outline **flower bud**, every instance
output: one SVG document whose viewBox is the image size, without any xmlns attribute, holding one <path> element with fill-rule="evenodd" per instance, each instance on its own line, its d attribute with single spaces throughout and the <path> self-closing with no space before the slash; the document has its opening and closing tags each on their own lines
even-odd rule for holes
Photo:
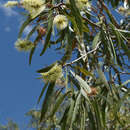
<svg viewBox="0 0 130 130">
<path fill-rule="evenodd" d="M 51 68 L 48 72 L 42 73 L 41 72 L 42 78 L 43 78 L 45 82 L 53 82 L 62 77 L 63 76 L 62 71 L 62 66 L 57 64 Z"/>
</svg>

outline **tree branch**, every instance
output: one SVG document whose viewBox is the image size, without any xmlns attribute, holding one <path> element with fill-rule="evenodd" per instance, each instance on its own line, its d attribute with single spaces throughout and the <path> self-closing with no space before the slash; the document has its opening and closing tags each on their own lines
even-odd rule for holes
<svg viewBox="0 0 130 130">
<path fill-rule="evenodd" d="M 95 49 L 92 50 L 88 52 L 84 55 L 83 55 L 80 57 L 76 59 L 69 63 L 67 63 L 62 67 L 67 66 L 73 64 L 85 57 L 89 54 L 95 52 L 98 48 L 101 42 L 102 41 L 98 42 L 98 43 L 95 48 Z"/>
</svg>

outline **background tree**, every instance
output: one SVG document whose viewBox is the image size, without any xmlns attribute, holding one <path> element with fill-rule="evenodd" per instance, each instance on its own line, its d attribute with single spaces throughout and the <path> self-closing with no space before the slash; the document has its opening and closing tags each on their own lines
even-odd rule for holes
<svg viewBox="0 0 130 130">
<path fill-rule="evenodd" d="M 10 1 L 5 4 L 5 6 L 17 6 L 25 9 L 24 15 L 25 21 L 22 25 L 18 35 L 18 39 L 15 44 L 15 47 L 20 51 L 30 51 L 29 60 L 29 64 L 31 65 L 32 58 L 38 45 L 44 46 L 39 56 L 41 56 L 53 46 L 56 47 L 55 51 L 62 52 L 62 56 L 60 60 L 58 57 L 56 62 L 37 71 L 41 76 L 38 78 L 43 80 L 45 84 L 39 97 L 38 104 L 43 96 L 42 106 L 40 111 L 31 111 L 32 119 L 34 119 L 38 130 L 46 129 L 77 130 L 83 130 L 88 129 L 92 130 L 119 129 L 129 129 L 129 122 L 130 118 L 129 111 L 129 92 L 130 90 L 128 86 L 130 81 L 128 76 L 129 76 L 130 40 L 130 23 L 129 25 L 130 17 L 129 18 L 130 12 L 129 6 L 130 4 L 128 0 L 120 1 L 122 0 L 99 0 L 95 1 L 83 0 L 65 0 L 67 1 L 59 0 L 21 0 L 20 2 L 14 1 Z M 33 28 L 25 38 L 22 38 L 22 34 L 25 28 L 31 24 Z M 122 21 L 116 19 L 115 15 L 122 16 Z M 32 36 L 36 31 L 37 33 L 34 40 L 32 40 Z M 116 11 L 111 14 L 111 10 Z M 122 3 L 122 6 L 117 6 Z"/>
<path fill-rule="evenodd" d="M 19 130 L 19 129 L 18 125 L 11 120 L 9 118 L 7 125 L 1 125 L 0 123 L 0 130 Z"/>
</svg>

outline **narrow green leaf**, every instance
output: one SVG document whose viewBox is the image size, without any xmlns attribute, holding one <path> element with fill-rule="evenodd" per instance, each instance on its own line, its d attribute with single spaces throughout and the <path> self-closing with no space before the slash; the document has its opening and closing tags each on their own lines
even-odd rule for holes
<svg viewBox="0 0 130 130">
<path fill-rule="evenodd" d="M 97 129 L 100 130 L 104 129 L 103 128 L 102 124 L 101 113 L 98 102 L 95 100 L 97 99 L 95 99 L 92 104 L 93 104 L 93 109 L 94 107 L 96 121 L 97 125 Z"/>
<path fill-rule="evenodd" d="M 130 80 L 125 81 L 122 85 L 119 86 L 121 87 L 129 83 L 130 83 Z"/>
<path fill-rule="evenodd" d="M 56 50 L 62 49 L 64 47 L 64 43 L 62 46 L 62 43 L 64 39 L 66 32 L 66 28 L 65 30 L 61 30 L 60 33 L 59 31 L 56 37 L 57 37 L 59 38 L 55 41 L 50 41 L 50 44 L 57 45 L 55 44 L 61 43 L 61 45 L 58 49 L 57 47 Z M 54 37 L 54 39 L 55 39 L 55 38 Z"/>
<path fill-rule="evenodd" d="M 125 91 L 125 93 L 120 100 L 117 100 L 119 101 L 115 104 L 114 111 L 115 115 L 120 124 L 122 124 L 120 121 L 119 117 L 118 117 L 117 113 L 120 109 L 123 104 L 123 102 L 127 99 L 130 92 L 130 88 L 129 87 L 126 93 Z"/>
<path fill-rule="evenodd" d="M 117 22 L 112 14 L 105 4 L 103 2 L 103 5 L 104 9 L 109 17 L 111 22 L 118 28 L 119 28 L 119 26 Z"/>
<path fill-rule="evenodd" d="M 79 30 L 79 33 L 82 34 L 83 30 L 83 25 L 82 20 L 79 9 L 76 7 L 75 0 L 69 0 L 70 2 L 71 9 L 72 13 L 75 18 L 76 23 Z"/>
<path fill-rule="evenodd" d="M 44 46 L 41 53 L 40 54 L 41 57 L 45 52 L 48 47 L 49 47 L 51 38 L 52 31 L 53 19 L 53 12 L 51 10 L 49 15 L 48 22 L 49 20 L 48 25 L 47 34 L 45 40 Z"/>
<path fill-rule="evenodd" d="M 31 65 L 32 57 L 35 51 L 36 47 L 37 46 L 40 39 L 39 34 L 34 41 L 34 47 L 31 49 L 29 57 L 29 65 Z"/>
<path fill-rule="evenodd" d="M 63 116 L 60 121 L 59 123 L 61 126 L 61 130 L 66 130 L 67 124 L 66 126 L 68 112 L 69 110 L 69 106 L 67 107 L 66 108 L 64 112 Z"/>
<path fill-rule="evenodd" d="M 73 17 L 66 14 L 67 17 L 71 22 L 74 27 L 74 31 L 77 32 L 78 32 L 78 28 L 75 20 Z"/>
<path fill-rule="evenodd" d="M 94 40 L 92 42 L 92 48 L 94 49 L 99 41 L 100 40 L 101 32 L 98 32 L 94 38 Z"/>
<path fill-rule="evenodd" d="M 83 32 L 87 32 L 87 33 L 91 31 L 89 29 L 84 23 L 83 26 Z"/>
<path fill-rule="evenodd" d="M 37 103 L 38 105 L 40 101 L 48 85 L 48 81 L 44 86 L 38 99 Z"/>
<path fill-rule="evenodd" d="M 101 35 L 100 34 L 101 38 L 102 44 L 104 44 L 104 48 L 103 49 L 104 54 L 109 54 L 108 43 L 106 39 L 106 35 L 102 26 Z"/>
<path fill-rule="evenodd" d="M 32 57 L 35 51 L 36 47 L 35 45 L 31 50 L 30 52 L 29 59 L 29 65 L 31 65 Z"/>
<path fill-rule="evenodd" d="M 128 43 L 127 39 L 119 32 L 119 33 L 121 37 L 121 46 L 124 51 L 130 60 L 130 50 L 126 44 L 123 40 L 123 39 Z"/>
<path fill-rule="evenodd" d="M 84 130 L 84 118 L 82 114 L 81 119 L 80 126 L 80 130 Z"/>
<path fill-rule="evenodd" d="M 117 31 L 128 34 L 129 35 L 130 35 L 130 31 L 126 30 L 116 29 Z"/>
<path fill-rule="evenodd" d="M 102 120 L 104 128 L 106 127 L 106 111 L 107 103 L 105 99 L 104 101 L 101 108 Z"/>
<path fill-rule="evenodd" d="M 93 113 L 92 112 L 92 108 L 91 110 L 90 105 L 89 107 L 87 103 L 86 108 L 87 106 L 87 110 L 89 121 L 89 126 L 91 130 L 96 130 L 96 126 L 95 117 Z"/>
<path fill-rule="evenodd" d="M 82 118 L 81 119 L 81 128 L 79 129 L 84 130 L 85 130 L 86 120 L 86 110 L 84 104 L 82 102 L 82 106 L 83 110 L 82 108 L 83 112 L 81 112 L 82 117 L 81 115 Z"/>
<path fill-rule="evenodd" d="M 101 69 L 101 67 L 99 63 L 97 66 L 97 71 L 100 79 L 104 84 L 105 86 L 109 88 L 109 85 L 105 76 Z"/>
<path fill-rule="evenodd" d="M 26 38 L 28 41 L 30 38 L 36 30 L 37 29 L 39 25 L 36 25 L 29 33 Z"/>
<path fill-rule="evenodd" d="M 117 63 L 117 58 L 115 49 L 112 41 L 111 37 L 109 37 L 110 42 L 113 54 L 115 61 L 116 65 Z"/>
<path fill-rule="evenodd" d="M 72 98 L 71 97 L 69 112 L 68 110 L 67 120 L 67 124 L 70 125 L 70 120 L 71 120 L 74 108 L 75 100 Z"/>
<path fill-rule="evenodd" d="M 29 16 L 22 25 L 19 32 L 18 37 L 19 39 L 21 37 L 23 32 L 27 25 L 29 25 L 29 24 L 32 20 Z"/>
<path fill-rule="evenodd" d="M 122 106 L 122 104 L 126 98 L 128 98 L 129 93 L 130 95 L 130 88 L 128 88 L 126 92 L 125 92 L 123 96 L 119 101 L 118 99 L 117 105 L 118 107 Z M 118 108 L 117 107 L 117 109 L 118 109 Z"/>
<path fill-rule="evenodd" d="M 75 67 L 78 68 L 84 75 L 94 77 L 94 75 L 90 72 L 86 70 L 85 69 L 78 66 Z"/>
<path fill-rule="evenodd" d="M 80 76 L 76 75 L 75 73 L 70 70 L 70 71 L 75 78 L 77 79 L 80 84 L 80 88 L 81 86 L 87 93 L 91 93 L 91 89 L 87 83 L 87 82 L 83 80 Z"/>
<path fill-rule="evenodd" d="M 119 46 L 121 46 L 121 41 L 120 36 L 118 31 L 116 31 L 116 27 L 111 23 L 108 25 L 110 25 L 117 38 Z"/>
<path fill-rule="evenodd" d="M 86 98 L 89 103 L 90 105 L 91 103 L 88 96 L 86 91 L 82 88 L 81 87 L 81 92 L 84 97 Z"/>
<path fill-rule="evenodd" d="M 53 117 L 54 115 L 57 111 L 59 107 L 66 97 L 70 92 L 70 91 L 64 94 L 59 96 L 56 102 L 53 110 L 51 114 L 50 113 L 50 117 Z"/>
<path fill-rule="evenodd" d="M 76 80 L 70 75 L 68 75 L 70 81 L 75 85 L 78 90 L 80 90 L 80 86 Z"/>
<path fill-rule="evenodd" d="M 63 65 L 64 64 L 65 64 L 67 60 L 69 60 L 71 58 L 72 52 L 72 41 L 73 37 L 71 37 L 71 34 L 70 36 L 69 31 L 66 32 L 66 37 L 67 43 L 65 47 L 65 53 L 61 59 Z"/>
<path fill-rule="evenodd" d="M 47 34 L 44 45 L 42 52 L 41 51 L 40 56 L 42 56 L 45 52 L 49 45 L 52 31 L 52 27 L 48 30 Z"/>
<path fill-rule="evenodd" d="M 54 89 L 55 83 L 56 82 L 51 82 L 48 87 L 44 100 L 42 106 L 41 112 L 40 123 L 44 118 L 50 104 L 51 98 L 53 98 L 52 95 Z"/>
<path fill-rule="evenodd" d="M 126 53 L 129 59 L 130 57 L 130 50 L 129 49 L 122 39 L 124 39 L 127 43 L 128 41 L 123 35 L 118 28 L 117 30 L 116 27 L 115 28 L 113 24 L 109 24 L 113 30 L 118 40 L 118 43 L 123 49 Z M 128 31 L 122 30 L 124 31 L 128 33 L 130 32 Z"/>
<path fill-rule="evenodd" d="M 65 69 L 66 74 L 65 81 L 66 86 L 65 84 L 66 92 L 70 91 L 69 90 L 68 83 L 68 74 L 69 76 L 67 66 Z"/>
<path fill-rule="evenodd" d="M 71 129 L 75 120 L 77 113 L 80 103 L 81 99 L 81 91 L 78 95 L 76 100 L 74 109 L 72 117 L 70 129 Z"/>
<path fill-rule="evenodd" d="M 36 71 L 38 72 L 36 73 L 42 73 L 47 72 L 54 66 L 56 66 L 54 65 L 58 62 L 54 63 L 46 67 Z"/>
</svg>

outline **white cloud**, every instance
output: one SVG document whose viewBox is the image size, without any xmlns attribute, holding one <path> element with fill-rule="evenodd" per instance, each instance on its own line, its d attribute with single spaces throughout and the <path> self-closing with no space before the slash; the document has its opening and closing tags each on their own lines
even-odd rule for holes
<svg viewBox="0 0 130 130">
<path fill-rule="evenodd" d="M 0 10 L 2 10 L 2 12 L 3 12 L 5 16 L 9 17 L 14 16 L 20 16 L 19 13 L 16 13 L 18 12 L 13 9 L 15 8 L 4 7 L 4 3 L 6 2 L 1 2 L 0 0 Z M 28 33 L 32 30 L 33 27 L 34 26 L 30 25 L 26 27 L 23 32 L 25 36 L 29 34 Z M 16 19 L 19 23 L 18 27 L 19 29 L 24 21 L 20 18 L 22 17 L 17 17 L 17 19 Z M 9 27 L 5 27 L 4 31 L 9 32 L 11 31 L 11 28 Z M 36 34 L 31 35 L 33 36 Z"/>
<path fill-rule="evenodd" d="M 4 31 L 5 29 L 5 32 L 10 32 L 11 30 L 11 28 L 9 27 L 5 27 Z"/>
<path fill-rule="evenodd" d="M 10 17 L 11 16 L 18 16 L 18 13 L 11 8 L 7 7 L 9 8 L 5 7 L 4 6 L 0 1 L 0 8 L 4 13 L 5 15 Z"/>
</svg>

